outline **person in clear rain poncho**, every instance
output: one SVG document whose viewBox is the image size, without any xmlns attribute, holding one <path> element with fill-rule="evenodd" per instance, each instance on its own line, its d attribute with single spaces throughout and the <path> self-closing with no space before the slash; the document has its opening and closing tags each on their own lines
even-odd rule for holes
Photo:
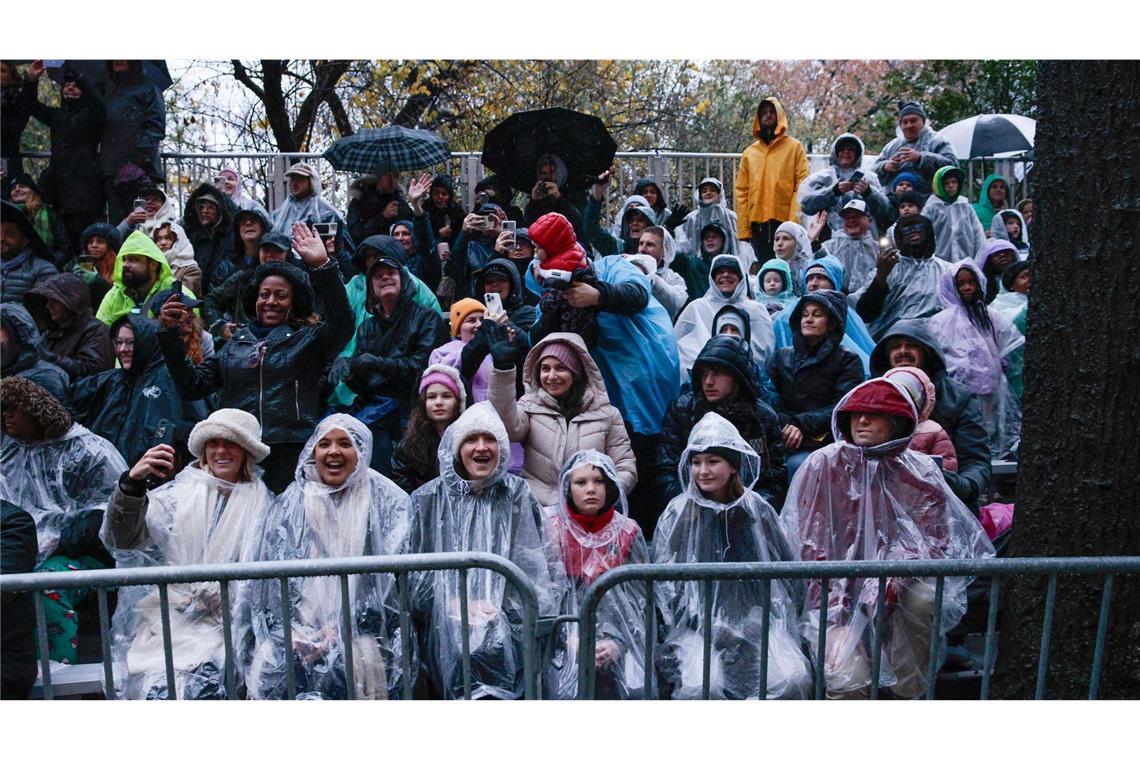
<svg viewBox="0 0 1140 760">
<path fill-rule="evenodd" d="M 473 405 L 445 431 L 439 447 L 440 476 L 412 493 L 413 524 L 411 552 L 490 552 L 512 561 L 536 585 L 540 616 L 555 615 L 566 583 L 552 580 L 551 573 L 561 575 L 556 559 L 551 563 L 544 537 L 540 508 L 525 481 L 507 472 L 509 443 L 505 427 L 488 401 Z M 523 695 L 522 599 L 503 576 L 488 570 L 470 570 L 467 575 L 467 628 L 472 698 L 515 699 Z M 419 573 L 414 582 L 413 610 L 420 633 L 422 654 L 432 696 L 453 699 L 464 698 L 460 580 L 458 570 Z"/>
<path fill-rule="evenodd" d="M 794 556 L 770 504 L 752 490 L 760 471 L 760 458 L 726 419 L 711 411 L 694 427 L 677 468 L 684 491 L 670 502 L 653 533 L 652 556 L 655 563 L 790 561 Z M 710 697 L 721 699 L 755 699 L 760 697 L 761 639 L 766 581 L 716 581 L 711 584 L 713 620 L 703 620 L 704 601 L 701 582 L 660 582 L 658 602 L 666 633 L 656 657 L 663 690 L 671 686 L 673 699 L 699 698 L 702 692 L 703 626 L 712 625 Z M 803 593 L 800 581 L 772 580 L 768 626 L 767 698 L 800 698 L 809 695 L 812 672 L 799 642 L 798 619 Z"/>
<path fill-rule="evenodd" d="M 639 525 L 629 517 L 626 497 L 613 462 L 608 456 L 593 450 L 583 450 L 576 453 L 562 468 L 560 487 L 561 505 L 549 528 L 548 539 L 555 545 L 550 553 L 560 557 L 570 590 L 564 597 L 561 614 L 580 615 L 581 602 L 587 588 L 605 572 L 625 564 L 649 562 L 647 546 Z M 595 697 L 601 699 L 637 699 L 643 696 L 645 685 L 644 662 L 646 637 L 644 626 L 646 597 L 643 583 L 626 583 L 607 590 L 598 609 L 595 651 L 596 675 Z M 578 684 L 578 644 L 580 635 L 577 625 L 567 627 L 564 644 L 555 655 L 547 680 L 550 689 L 559 700 L 576 697 Z"/>
<path fill-rule="evenodd" d="M 105 568 L 112 563 L 98 536 L 108 498 L 127 465 L 113 444 L 76 423 L 57 398 L 27 377 L 9 376 L 0 381 L 0 407 L 3 411 L 3 434 L 0 439 L 0 498 L 12 503 L 29 513 L 35 522 L 38 544 L 36 572 L 60 572 Z M 89 594 L 87 588 L 43 592 L 50 659 L 74 664 L 78 653 L 78 619 L 74 608 Z"/>
<path fill-rule="evenodd" d="M 844 227 L 840 212 L 847 202 L 858 199 L 865 201 L 877 225 L 876 229 L 882 229 L 893 215 L 891 205 L 874 171 L 862 171 L 862 161 L 865 150 L 862 140 L 852 133 L 843 133 L 832 143 L 828 166 L 808 176 L 801 185 L 798 192 L 801 213 L 808 216 L 827 210 L 829 227 L 837 233 Z"/>
<path fill-rule="evenodd" d="M 406 552 L 411 522 L 408 496 L 383 475 L 369 469 L 373 437 L 365 425 L 349 415 L 335 414 L 321 420 L 300 455 L 293 484 L 273 502 L 261 529 L 255 557 L 258 561 L 392 555 Z M 290 578 L 292 652 L 284 653 L 280 586 L 277 579 L 250 581 L 248 611 L 252 642 L 246 653 L 248 694 L 253 699 L 284 699 L 287 694 L 285 666 L 293 668 L 298 699 L 344 699 L 347 695 L 345 664 L 346 655 L 340 579 L 332 576 Z M 416 677 L 414 659 L 411 672 L 403 672 L 401 655 L 403 648 L 397 587 L 392 573 L 348 575 L 349 608 L 352 618 L 351 643 L 357 700 L 397 698 L 403 693 L 404 679 Z"/>
<path fill-rule="evenodd" d="M 993 556 L 994 550 L 977 519 L 951 491 L 934 459 L 907 448 L 919 417 L 908 394 L 889 380 L 878 378 L 859 385 L 845 396 L 831 416 L 835 442 L 813 453 L 794 477 L 779 520 L 801 561 L 852 560 L 980 559 Z M 866 698 L 871 679 L 871 640 L 878 590 L 878 578 L 832 578 L 829 583 L 826 611 L 827 639 L 823 669 L 828 697 Z M 934 610 L 935 585 L 931 578 L 890 578 L 886 588 L 880 683 L 897 697 L 912 698 L 924 694 Z M 940 630 L 944 636 L 965 614 L 968 577 L 947 576 L 945 580 Z M 804 609 L 804 637 L 810 642 L 817 641 L 820 613 L 821 583 L 810 581 Z"/>
<path fill-rule="evenodd" d="M 1010 364 L 1010 355 L 1025 344 L 1025 338 L 1002 313 L 984 303 L 986 277 L 972 260 L 964 259 L 943 275 L 939 291 L 946 308 L 931 318 L 927 326 L 933 338 L 942 351 L 948 374 L 978 396 L 989 435 L 991 452 L 999 458 L 1016 450 L 1020 439 L 1021 410 L 1016 398 L 1010 390 L 1006 375 Z"/>
<path fill-rule="evenodd" d="M 120 567 L 214 564 L 249 561 L 256 545 L 255 532 L 272 498 L 255 464 L 269 454 L 269 447 L 260 441 L 261 427 L 253 415 L 236 409 L 222 409 L 196 425 L 190 435 L 189 448 L 198 459 L 169 482 L 147 492 L 147 480 L 167 477 L 174 465 L 174 449 L 164 443 L 149 449 L 119 482 L 111 496 L 101 535 Z M 169 584 L 171 646 L 178 699 L 225 699 L 225 642 L 219 582 Z M 121 588 L 112 627 L 112 649 L 118 694 L 121 699 L 168 699 L 159 593 L 156 586 L 128 586 Z M 237 621 L 238 582 L 230 586 L 231 619 Z M 234 663 L 235 684 L 240 683 L 240 668 Z M 237 652 L 236 627 L 230 631 Z"/>
<path fill-rule="evenodd" d="M 751 331 L 750 340 L 753 360 L 762 367 L 773 350 L 774 340 L 772 320 L 765 306 L 753 299 L 745 272 L 738 257 L 723 253 L 714 258 L 710 270 L 708 291 L 688 304 L 678 317 L 674 326 L 679 356 L 682 383 L 688 381 L 690 372 L 698 354 L 712 335 L 713 321 L 718 311 L 727 304 L 732 304 L 749 314 Z"/>
<path fill-rule="evenodd" d="M 740 249 L 737 238 L 738 229 L 736 212 L 728 208 L 721 180 L 712 177 L 706 177 L 699 183 L 696 194 L 698 207 L 688 213 L 676 232 L 677 252 L 697 256 L 701 255 L 701 231 L 711 223 L 716 222 L 729 233 L 725 252 L 731 254 L 747 258 L 746 265 L 755 262 L 755 252 Z"/>
<path fill-rule="evenodd" d="M 933 181 L 933 193 L 927 200 L 921 213 L 932 221 L 936 238 L 936 256 L 950 262 L 956 262 L 965 258 L 974 259 L 986 246 L 986 235 L 978 218 L 964 193 L 966 180 L 966 174 L 955 166 L 945 166 L 936 171 Z"/>
</svg>

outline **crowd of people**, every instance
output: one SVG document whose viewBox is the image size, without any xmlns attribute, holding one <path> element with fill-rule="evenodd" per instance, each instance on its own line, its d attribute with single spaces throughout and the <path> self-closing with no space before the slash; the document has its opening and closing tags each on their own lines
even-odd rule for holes
<svg viewBox="0 0 1140 760">
<path fill-rule="evenodd" d="M 191 192 L 180 214 L 157 173 L 151 109 L 162 111 L 128 62 L 110 61 L 106 93 L 66 70 L 58 109 L 37 102 L 40 61 L 23 74 L 5 62 L 2 354 L 4 572 L 28 572 L 462 551 L 489 551 L 515 562 L 537 588 L 541 615 L 576 615 L 585 589 L 605 571 L 624 564 L 849 559 L 982 558 L 996 551 L 977 515 L 989 492 L 991 459 L 1017 457 L 1032 201 L 1012 207 L 1008 180 L 992 175 L 971 207 L 964 172 L 917 102 L 900 104 L 898 134 L 864 173 L 860 137 L 839 135 L 826 168 L 813 174 L 776 97 L 761 99 L 735 182 L 734 212 L 720 180 L 708 176 L 696 188 L 695 208 L 669 203 L 663 184 L 644 176 L 613 219 L 601 218 L 611 170 L 580 194 L 567 188 L 564 156 L 543 156 L 525 203 L 502 177 L 483 178 L 468 212 L 447 175 L 402 177 L 388 166 L 358 180 L 345 213 L 322 198 L 318 168 L 302 162 L 288 170 L 289 199 L 271 211 L 249 196 L 232 167 Z M 457 571 L 414 573 L 405 605 L 390 574 L 290 579 L 286 611 L 277 581 L 234 582 L 224 599 L 216 583 L 171 584 L 167 593 L 177 695 L 168 694 L 160 597 L 152 587 L 121 589 L 112 625 L 112 663 L 121 698 L 226 698 L 226 650 L 233 650 L 239 693 L 251 699 L 284 699 L 289 679 L 305 698 L 463 697 L 465 650 L 475 698 L 517 699 L 523 692 L 521 599 L 500 575 L 472 569 L 463 598 Z M 614 588 L 601 604 L 595 655 L 599 696 L 692 698 L 701 695 L 704 626 L 713 626 L 710 686 L 715 698 L 806 697 L 820 668 L 831 698 L 865 698 L 871 681 L 870 621 L 883 603 L 882 686 L 903 699 L 925 693 L 935 591 L 929 579 L 892 579 L 880 601 L 876 579 L 833 579 L 820 582 L 714 582 L 711 607 L 695 581 Z M 26 695 L 37 668 L 30 604 L 17 595 L 4 600 L 3 697 Z M 50 659 L 76 663 L 86 591 L 44 595 Z M 52 129 L 52 162 L 38 183 L 22 171 L 9 138 L 9 102 Z M 578 630 L 563 626 L 542 680 L 546 697 L 576 696 Z M 938 629 L 943 637 L 966 613 L 966 579 L 946 579 Z M 77 186 L 100 200 L 81 213 L 67 199 Z M 760 694 L 761 638 L 767 634 L 767 692 Z M 816 662 L 813 641 L 828 627 L 826 658 Z M 647 642 L 656 641 L 653 675 L 644 672 Z M 223 614 L 233 621 L 233 641 L 225 642 Z"/>
</svg>

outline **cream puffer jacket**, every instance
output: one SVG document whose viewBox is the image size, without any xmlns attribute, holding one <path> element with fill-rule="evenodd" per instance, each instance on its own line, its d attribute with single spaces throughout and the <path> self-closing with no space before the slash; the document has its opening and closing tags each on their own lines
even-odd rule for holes
<svg viewBox="0 0 1140 760">
<path fill-rule="evenodd" d="M 536 498 L 547 514 L 559 506 L 559 475 L 563 464 L 579 450 L 592 449 L 606 453 L 615 463 L 623 490 L 628 494 L 637 483 L 636 462 L 621 413 L 610 402 L 600 370 L 577 334 L 560 332 L 550 334 L 531 349 L 523 365 L 525 394 L 516 401 L 514 396 L 516 367 L 508 370 L 493 369 L 488 398 L 504 422 L 510 439 L 523 444 L 525 455 L 522 475 L 530 486 Z M 537 369 L 544 345 L 556 341 L 566 343 L 576 351 L 582 363 L 587 381 L 579 414 L 569 421 L 564 417 L 555 398 L 540 387 L 536 381 Z"/>
</svg>

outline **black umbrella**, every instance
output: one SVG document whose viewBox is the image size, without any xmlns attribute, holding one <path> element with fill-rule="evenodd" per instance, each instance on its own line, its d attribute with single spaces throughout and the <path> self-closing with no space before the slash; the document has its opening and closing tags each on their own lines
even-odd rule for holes
<svg viewBox="0 0 1140 760">
<path fill-rule="evenodd" d="M 495 127 L 485 136 L 482 152 L 482 164 L 504 178 L 515 188 L 524 191 L 528 190 L 536 183 L 538 159 L 547 154 L 555 154 L 567 165 L 567 190 L 581 190 L 589 186 L 596 176 L 611 166 L 617 146 L 602 121 L 597 117 L 563 108 L 551 108 L 513 114 Z"/>
</svg>

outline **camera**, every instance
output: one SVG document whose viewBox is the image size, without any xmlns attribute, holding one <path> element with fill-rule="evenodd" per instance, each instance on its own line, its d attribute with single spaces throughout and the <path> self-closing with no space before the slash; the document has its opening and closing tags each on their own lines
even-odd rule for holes
<svg viewBox="0 0 1140 760">
<path fill-rule="evenodd" d="M 484 191 L 481 191 L 475 194 L 474 200 L 474 204 L 476 208 L 481 205 L 490 202 L 491 198 L 489 194 Z"/>
<path fill-rule="evenodd" d="M 323 239 L 336 236 L 338 227 L 337 223 L 313 223 L 313 228 L 317 235 Z"/>
</svg>

